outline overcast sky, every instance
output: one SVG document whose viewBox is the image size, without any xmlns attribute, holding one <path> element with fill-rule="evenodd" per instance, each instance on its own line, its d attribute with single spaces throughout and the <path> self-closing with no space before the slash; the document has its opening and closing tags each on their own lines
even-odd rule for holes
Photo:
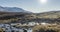
<svg viewBox="0 0 60 32">
<path fill-rule="evenodd" d="M 55 10 L 60 10 L 60 0 L 46 0 L 48 1 L 44 4 L 45 3 L 39 3 L 42 1 L 34 0 L 0 0 L 0 6 L 7 7 L 17 7 L 22 8 L 28 11 L 35 12 L 33 13 L 45 12 Z"/>
</svg>

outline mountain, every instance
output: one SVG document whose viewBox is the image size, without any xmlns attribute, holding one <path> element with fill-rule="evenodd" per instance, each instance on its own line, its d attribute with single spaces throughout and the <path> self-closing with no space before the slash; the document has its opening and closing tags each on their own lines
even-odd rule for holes
<svg viewBox="0 0 60 32">
<path fill-rule="evenodd" d="M 44 22 L 53 23 L 57 22 L 55 23 L 59 22 L 60 24 L 60 11 L 52 11 L 50 12 L 38 13 L 28 13 L 16 12 L 0 12 L 0 23 L 22 23 L 35 22 Z"/>
<path fill-rule="evenodd" d="M 4 7 L 0 6 L 0 11 L 5 12 L 22 12 L 29 13 L 33 13 L 28 11 L 27 11 L 21 8 L 15 7 Z"/>
</svg>

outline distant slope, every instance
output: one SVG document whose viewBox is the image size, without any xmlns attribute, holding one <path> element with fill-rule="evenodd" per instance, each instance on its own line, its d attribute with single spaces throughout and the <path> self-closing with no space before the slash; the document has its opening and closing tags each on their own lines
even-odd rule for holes
<svg viewBox="0 0 60 32">
<path fill-rule="evenodd" d="M 35 22 L 46 22 L 51 23 L 60 22 L 60 11 L 51 11 L 53 12 L 49 12 L 39 13 L 29 13 L 17 12 L 0 12 L 0 23 L 22 23 Z"/>
<path fill-rule="evenodd" d="M 51 19 L 55 18 L 59 18 L 60 16 L 60 11 L 50 11 L 52 12 L 47 12 L 35 14 L 42 18 L 53 18 Z"/>
<path fill-rule="evenodd" d="M 21 8 L 15 7 L 4 7 L 0 6 L 0 11 L 5 12 L 22 12 L 29 13 L 33 13 L 28 11 L 27 11 Z"/>
</svg>

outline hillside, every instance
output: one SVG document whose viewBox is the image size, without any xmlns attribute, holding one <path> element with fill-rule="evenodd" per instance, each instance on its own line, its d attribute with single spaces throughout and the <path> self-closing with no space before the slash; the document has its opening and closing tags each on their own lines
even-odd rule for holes
<svg viewBox="0 0 60 32">
<path fill-rule="evenodd" d="M 21 12 L 28 13 L 32 13 L 32 12 L 24 10 L 24 9 L 17 7 L 4 7 L 0 6 L 0 11 L 5 12 Z"/>
<path fill-rule="evenodd" d="M 49 12 L 39 13 L 29 13 L 17 12 L 0 12 L 0 23 L 22 23 L 35 22 L 46 22 L 51 23 L 60 22 L 60 11 L 51 11 L 53 12 Z"/>
</svg>

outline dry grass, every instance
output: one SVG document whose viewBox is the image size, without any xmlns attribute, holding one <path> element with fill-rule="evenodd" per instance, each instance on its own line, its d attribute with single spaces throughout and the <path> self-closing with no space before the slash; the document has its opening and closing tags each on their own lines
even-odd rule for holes
<svg viewBox="0 0 60 32">
<path fill-rule="evenodd" d="M 60 25 L 40 25 L 36 26 L 33 28 L 33 32 L 60 32 Z"/>
</svg>

